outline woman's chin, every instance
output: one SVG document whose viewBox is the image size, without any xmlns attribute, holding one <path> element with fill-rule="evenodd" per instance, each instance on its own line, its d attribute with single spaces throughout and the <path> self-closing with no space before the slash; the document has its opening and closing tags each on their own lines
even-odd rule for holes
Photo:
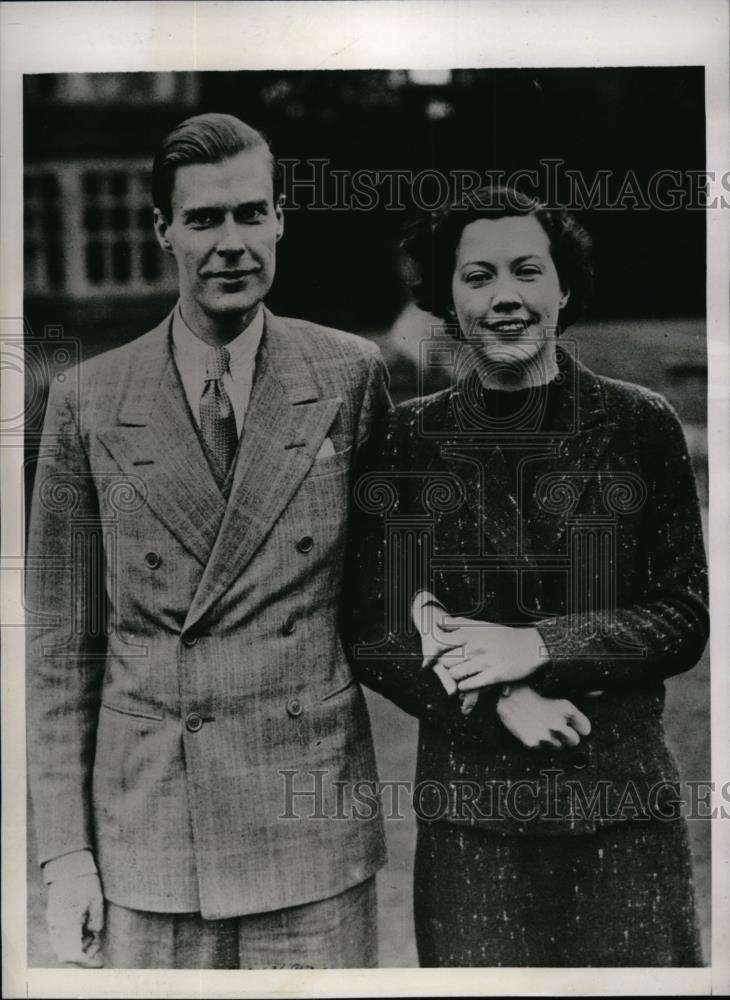
<svg viewBox="0 0 730 1000">
<path fill-rule="evenodd" d="M 506 377 L 518 378 L 534 365 L 541 352 L 539 345 L 532 343 L 517 343 L 491 344 L 483 346 L 479 353 L 480 367 L 493 374 L 498 372 Z"/>
</svg>

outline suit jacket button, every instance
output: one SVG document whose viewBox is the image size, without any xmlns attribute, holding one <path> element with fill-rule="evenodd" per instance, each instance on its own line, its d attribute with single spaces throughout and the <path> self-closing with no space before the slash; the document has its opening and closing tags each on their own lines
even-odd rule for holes
<svg viewBox="0 0 730 1000">
<path fill-rule="evenodd" d="M 191 647 L 195 645 L 198 641 L 198 636 L 193 633 L 187 633 L 183 636 L 182 641 L 185 646 Z"/>
<path fill-rule="evenodd" d="M 576 770 L 583 770 L 588 766 L 590 758 L 588 751 L 577 749 L 572 755 L 569 761 L 569 765 Z"/>
<path fill-rule="evenodd" d="M 282 625 L 282 631 L 284 635 L 290 635 L 294 633 L 296 629 L 296 621 L 293 615 L 289 615 L 284 621 Z"/>
<path fill-rule="evenodd" d="M 159 567 L 162 561 L 160 556 L 157 552 L 151 551 L 145 554 L 145 562 L 148 567 L 152 569 L 155 569 Z"/>
<path fill-rule="evenodd" d="M 198 713 L 192 712 L 186 717 L 185 724 L 188 731 L 192 733 L 198 732 L 202 729 L 203 723 L 203 719 Z"/>
<path fill-rule="evenodd" d="M 297 542 L 296 546 L 299 552 L 304 554 L 309 553 L 313 549 L 314 543 L 312 536 L 304 536 Z"/>
<path fill-rule="evenodd" d="M 301 715 L 303 711 L 303 707 L 299 699 L 295 698 L 291 698 L 287 703 L 287 711 L 289 715 L 295 718 Z"/>
</svg>

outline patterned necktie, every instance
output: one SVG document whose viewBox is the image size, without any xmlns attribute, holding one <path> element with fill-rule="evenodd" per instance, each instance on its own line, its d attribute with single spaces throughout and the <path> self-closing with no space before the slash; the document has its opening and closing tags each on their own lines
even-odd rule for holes
<svg viewBox="0 0 730 1000">
<path fill-rule="evenodd" d="M 219 482 L 223 484 L 235 453 L 238 442 L 238 437 L 234 412 L 230 399 L 223 385 L 223 375 L 229 371 L 230 353 L 226 347 L 210 348 L 206 358 L 206 379 L 200 403 L 201 433 Z"/>
</svg>

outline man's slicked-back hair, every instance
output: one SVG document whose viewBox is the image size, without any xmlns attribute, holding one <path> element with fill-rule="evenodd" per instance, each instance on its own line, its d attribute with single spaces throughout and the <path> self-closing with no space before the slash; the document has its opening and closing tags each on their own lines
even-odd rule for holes
<svg viewBox="0 0 730 1000">
<path fill-rule="evenodd" d="M 271 167 L 275 204 L 281 192 L 281 182 L 280 173 L 268 141 L 262 133 L 232 115 L 220 113 L 207 113 L 188 118 L 177 126 L 167 135 L 153 161 L 151 190 L 153 204 L 169 222 L 172 217 L 171 201 L 176 171 L 179 167 L 194 164 L 219 163 L 244 151 L 262 149 L 267 152 Z"/>
</svg>

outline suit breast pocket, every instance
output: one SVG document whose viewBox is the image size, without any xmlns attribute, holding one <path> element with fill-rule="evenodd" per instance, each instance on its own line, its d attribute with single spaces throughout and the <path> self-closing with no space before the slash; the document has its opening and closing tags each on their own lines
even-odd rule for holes
<svg viewBox="0 0 730 1000">
<path fill-rule="evenodd" d="M 349 447 L 344 450 L 319 458 L 315 459 L 308 474 L 309 478 L 317 477 L 330 474 L 349 470 L 352 453 L 352 448 Z"/>
</svg>

